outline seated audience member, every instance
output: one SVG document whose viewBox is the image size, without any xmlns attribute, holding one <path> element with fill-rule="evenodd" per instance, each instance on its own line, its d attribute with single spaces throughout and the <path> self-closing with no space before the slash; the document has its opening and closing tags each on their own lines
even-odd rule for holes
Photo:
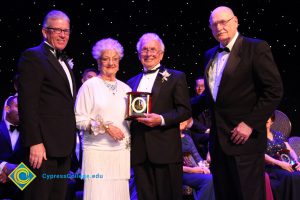
<svg viewBox="0 0 300 200">
<path fill-rule="evenodd" d="M 91 78 L 96 77 L 98 75 L 98 71 L 96 69 L 92 68 L 87 68 L 87 70 L 86 68 L 82 74 L 82 77 L 81 82 L 83 83 L 87 80 Z"/>
<path fill-rule="evenodd" d="M 205 89 L 204 81 L 204 77 L 199 77 L 196 81 L 195 88 L 196 96 L 192 97 L 191 100 L 192 107 L 193 111 L 193 119 L 194 123 L 190 129 L 192 138 L 199 152 L 202 157 L 205 157 L 208 152 L 208 145 L 209 135 L 211 123 L 211 119 L 210 114 L 207 108 L 203 93 Z"/>
<path fill-rule="evenodd" d="M 18 107 L 18 103 L 17 96 L 12 96 L 7 99 L 7 104 L 4 109 L 6 113 L 5 119 L 0 122 L 0 182 L 0 199 L 21 199 L 21 190 L 10 180 L 8 176 L 21 162 L 23 157 L 23 153 L 19 136 L 19 132 L 18 128 L 19 122 Z"/>
<path fill-rule="evenodd" d="M 289 144 L 285 141 L 285 137 L 279 132 L 275 131 L 270 128 L 275 119 L 274 113 L 268 120 L 266 124 L 267 132 L 267 148 L 265 156 L 266 166 L 266 172 L 268 172 L 273 190 L 273 193 L 276 199 L 280 199 L 284 200 L 287 199 L 291 200 L 295 200 L 300 198 L 300 165 L 296 154 Z"/>
<path fill-rule="evenodd" d="M 15 74 L 15 76 L 13 78 L 13 85 L 16 92 L 15 95 L 12 96 L 17 96 L 18 94 L 18 86 L 19 74 Z M 12 97 L 11 96 L 7 98 L 5 102 L 3 107 L 2 120 L 6 119 L 5 118 L 6 113 L 5 109 L 7 102 L 8 98 Z"/>
<path fill-rule="evenodd" d="M 203 77 L 198 77 L 200 78 L 196 79 L 195 89 L 196 95 L 200 95 L 204 92 L 205 88 L 204 79 Z"/>
<path fill-rule="evenodd" d="M 183 184 L 192 187 L 194 191 L 193 190 L 194 195 L 194 199 L 198 200 L 201 199 L 210 200 L 214 200 L 215 198 L 212 176 L 209 169 L 205 164 L 206 162 L 202 159 L 197 150 L 192 139 L 189 135 L 184 133 L 186 129 L 190 127 L 193 122 L 192 118 L 191 118 L 181 123 L 180 122 L 180 127 L 182 143 L 183 161 Z"/>
</svg>

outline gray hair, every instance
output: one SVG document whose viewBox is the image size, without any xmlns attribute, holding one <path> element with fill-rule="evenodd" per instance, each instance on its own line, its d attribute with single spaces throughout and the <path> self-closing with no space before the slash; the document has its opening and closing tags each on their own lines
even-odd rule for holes
<svg viewBox="0 0 300 200">
<path fill-rule="evenodd" d="M 100 58 L 101 58 L 103 51 L 108 50 L 115 50 L 119 55 L 121 60 L 124 55 L 124 51 L 123 47 L 118 41 L 111 38 L 105 38 L 100 40 L 93 46 L 92 50 L 92 54 L 94 59 L 97 60 Z"/>
<path fill-rule="evenodd" d="M 155 33 L 146 33 L 144 34 L 143 34 L 137 43 L 136 47 L 138 52 L 140 52 L 142 47 L 143 47 L 144 44 L 149 42 L 153 40 L 155 40 L 159 42 L 161 47 L 161 51 L 163 51 L 164 53 L 165 48 L 164 44 L 160 37 Z"/>
<path fill-rule="evenodd" d="M 64 12 L 57 10 L 53 10 L 49 12 L 45 17 L 43 23 L 43 28 L 45 28 L 49 26 L 49 21 L 52 19 L 63 19 L 69 22 L 70 24 L 70 20 L 69 18 Z"/>
</svg>

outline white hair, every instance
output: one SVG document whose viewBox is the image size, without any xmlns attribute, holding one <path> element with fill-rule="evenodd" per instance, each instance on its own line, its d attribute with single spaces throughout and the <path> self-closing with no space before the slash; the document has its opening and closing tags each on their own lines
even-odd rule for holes
<svg viewBox="0 0 300 200">
<path fill-rule="evenodd" d="M 124 55 L 124 51 L 123 47 L 118 41 L 111 38 L 105 38 L 100 40 L 93 46 L 92 50 L 92 54 L 94 59 L 98 60 L 101 56 L 103 52 L 103 51 L 108 50 L 115 50 L 119 55 L 121 60 Z"/>
</svg>

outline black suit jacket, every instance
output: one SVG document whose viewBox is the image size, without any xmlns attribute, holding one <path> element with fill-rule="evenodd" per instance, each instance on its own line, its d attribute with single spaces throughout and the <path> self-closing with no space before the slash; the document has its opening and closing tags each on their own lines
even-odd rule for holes
<svg viewBox="0 0 300 200">
<path fill-rule="evenodd" d="M 20 136 L 18 139 L 14 149 L 13 151 L 10 138 L 10 134 L 4 121 L 2 120 L 0 123 L 0 163 L 4 161 L 14 164 L 15 164 L 19 165 L 23 158 L 23 150 L 21 146 L 20 140 Z"/>
<path fill-rule="evenodd" d="M 185 74 L 175 70 L 167 69 L 162 67 L 155 80 L 152 90 L 152 107 L 151 112 L 162 115 L 165 121 L 165 126 L 149 127 L 135 121 L 132 122 L 130 127 L 131 133 L 131 158 L 132 164 L 137 164 L 148 160 L 154 163 L 162 164 L 180 162 L 182 161 L 181 142 L 179 127 L 179 123 L 187 119 L 191 116 L 191 112 L 188 89 Z M 128 84 L 135 92 L 137 89 L 143 74 L 139 74 L 128 81 Z M 163 76 L 159 73 L 167 70 L 171 75 L 169 76 L 167 81 L 162 81 Z"/>
<path fill-rule="evenodd" d="M 31 48 L 23 52 L 19 61 L 19 71 L 20 75 L 19 84 L 19 110 L 21 130 L 23 143 L 27 147 L 40 143 L 43 143 L 46 149 L 47 156 L 54 157 L 62 157 L 70 155 L 75 145 L 75 137 L 76 127 L 74 111 L 74 105 L 76 93 L 74 77 L 72 71 L 66 62 L 67 65 L 72 78 L 74 95 L 72 96 L 67 76 L 61 65 L 56 58 L 50 51 L 47 44 L 43 43 L 36 47 Z"/>
<path fill-rule="evenodd" d="M 269 45 L 264 41 L 256 39 L 247 38 L 240 35 L 237 39 L 231 51 L 222 76 L 217 95 L 216 102 L 213 99 L 207 82 L 208 78 L 208 69 L 211 67 L 213 59 L 216 54 L 217 46 L 207 51 L 205 55 L 206 61 L 205 77 L 206 89 L 205 90 L 209 105 L 212 111 L 213 119 L 210 137 L 210 144 L 214 144 L 218 140 L 224 152 L 229 155 L 234 155 L 261 152 L 265 151 L 267 138 L 266 135 L 266 122 L 268 118 L 278 105 L 283 94 L 283 88 L 281 78 L 271 52 Z M 242 121 L 254 129 L 246 144 L 240 145 L 233 144 L 230 139 L 232 129 Z M 212 147 L 210 150 L 213 151 Z"/>
</svg>

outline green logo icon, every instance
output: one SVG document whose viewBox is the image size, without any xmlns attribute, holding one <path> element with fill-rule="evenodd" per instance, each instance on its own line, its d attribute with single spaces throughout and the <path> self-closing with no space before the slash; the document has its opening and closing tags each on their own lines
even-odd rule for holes
<svg viewBox="0 0 300 200">
<path fill-rule="evenodd" d="M 8 177 L 23 191 L 36 177 L 36 176 L 22 161 L 9 175 Z"/>
</svg>

